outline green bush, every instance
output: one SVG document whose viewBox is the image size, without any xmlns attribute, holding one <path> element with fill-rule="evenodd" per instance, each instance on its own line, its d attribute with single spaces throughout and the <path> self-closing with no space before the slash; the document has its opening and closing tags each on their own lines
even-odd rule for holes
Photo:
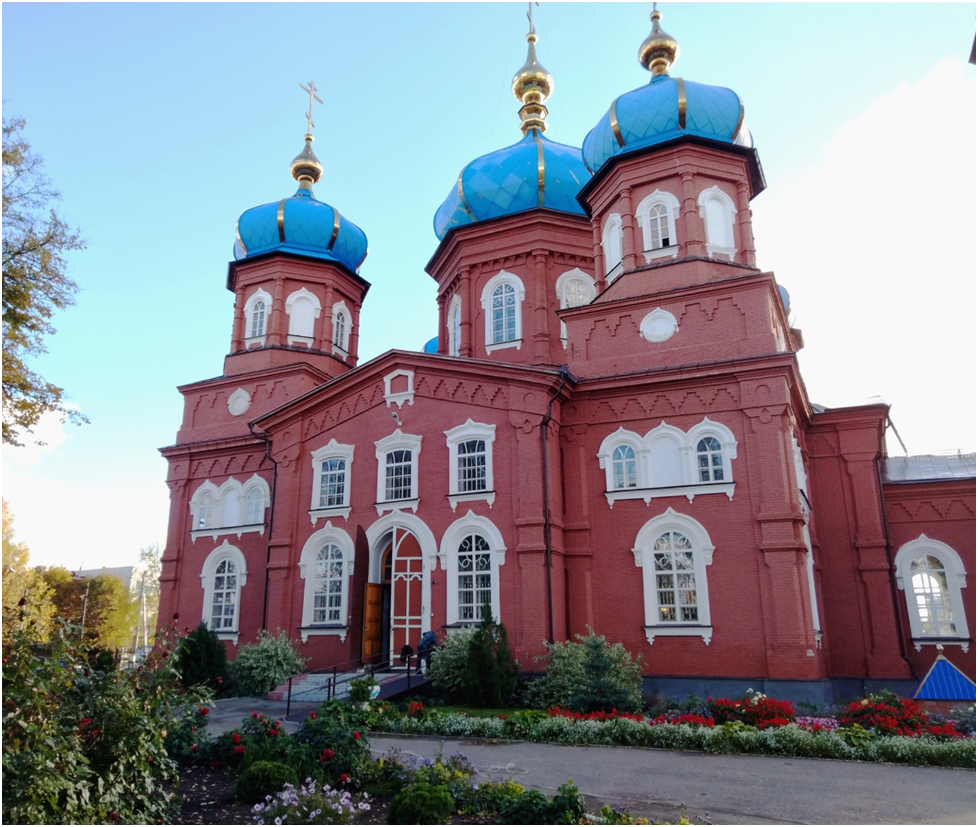
<svg viewBox="0 0 978 827">
<path fill-rule="evenodd" d="M 573 781 L 569 781 L 559 787 L 557 795 L 549 801 L 544 794 L 535 789 L 528 790 L 519 798 L 513 797 L 508 799 L 502 804 L 499 815 L 499 824 L 527 824 L 544 825 L 577 824 L 582 820 L 585 812 L 584 800 Z"/>
<path fill-rule="evenodd" d="M 291 677 L 302 672 L 307 661 L 300 656 L 295 646 L 283 630 L 275 637 L 262 629 L 256 643 L 243 645 L 230 666 L 230 675 L 235 691 L 242 696 L 264 696 Z"/>
<path fill-rule="evenodd" d="M 400 825 L 431 824 L 445 824 L 455 812 L 454 800 L 446 787 L 434 786 L 421 780 L 402 790 L 391 801 L 388 811 L 388 823 Z"/>
<path fill-rule="evenodd" d="M 442 645 L 434 651 L 430 668 L 427 674 L 430 684 L 439 695 L 450 702 L 461 701 L 464 697 L 464 680 L 465 668 L 469 655 L 470 643 L 476 632 L 475 628 L 465 628 L 449 635 Z"/>
<path fill-rule="evenodd" d="M 486 603 L 482 608 L 481 622 L 471 639 L 463 674 L 463 690 L 466 702 L 472 706 L 486 708 L 498 708 L 506 705 L 511 698 L 519 672 L 519 667 L 511 652 L 505 627 L 493 619 L 490 606 Z"/>
<path fill-rule="evenodd" d="M 285 784 L 298 785 L 298 777 L 295 769 L 285 764 L 271 761 L 257 761 L 249 766 L 239 775 L 235 790 L 237 797 L 249 804 L 256 804 L 264 801 L 266 796 L 273 796 L 284 788 Z"/>
<path fill-rule="evenodd" d="M 223 690 L 228 671 L 226 651 L 224 645 L 215 632 L 207 628 L 206 624 L 202 622 L 196 629 L 179 641 L 175 653 L 175 662 L 184 687 L 204 686 L 216 693 Z"/>
<path fill-rule="evenodd" d="M 476 790 L 468 812 L 494 818 L 498 816 L 502 809 L 508 802 L 521 799 L 526 791 L 524 787 L 511 779 L 496 783 L 488 782 L 481 783 Z"/>
<path fill-rule="evenodd" d="M 367 717 L 349 703 L 333 702 L 323 705 L 306 717 L 295 734 L 290 740 L 303 748 L 314 765 L 301 770 L 304 776 L 316 776 L 330 780 L 334 785 L 342 784 L 348 788 L 360 789 L 366 779 L 370 756 L 369 740 L 359 728 Z"/>
<path fill-rule="evenodd" d="M 373 689 L 379 684 L 373 676 L 364 676 L 352 679 L 349 683 L 349 692 L 348 699 L 352 704 L 364 703 L 370 700 Z"/>
</svg>

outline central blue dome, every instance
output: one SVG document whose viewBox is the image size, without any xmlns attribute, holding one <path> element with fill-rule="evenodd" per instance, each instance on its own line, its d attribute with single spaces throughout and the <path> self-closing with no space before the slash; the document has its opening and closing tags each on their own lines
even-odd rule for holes
<svg viewBox="0 0 978 827">
<path fill-rule="evenodd" d="M 596 173 L 607 160 L 617 155 L 685 136 L 693 136 L 732 145 L 752 147 L 752 139 L 744 123 L 743 105 L 738 95 L 730 89 L 686 81 L 663 74 L 652 77 L 648 84 L 618 97 L 596 126 L 588 133 L 583 144 L 583 159 L 589 170 Z"/>
<path fill-rule="evenodd" d="M 434 220 L 435 233 L 440 240 L 454 227 L 537 208 L 544 208 L 581 215 L 586 214 L 575 198 L 582 187 L 591 176 L 584 163 L 580 149 L 554 142 L 540 135 L 538 130 L 531 130 L 518 143 L 480 157 L 464 168 L 448 196 L 436 213 Z"/>
</svg>

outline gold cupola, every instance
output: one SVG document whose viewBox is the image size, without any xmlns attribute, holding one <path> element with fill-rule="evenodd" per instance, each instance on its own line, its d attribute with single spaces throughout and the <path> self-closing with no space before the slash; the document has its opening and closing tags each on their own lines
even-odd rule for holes
<svg viewBox="0 0 978 827">
<path fill-rule="evenodd" d="M 670 35 L 662 29 L 659 22 L 662 16 L 653 2 L 653 11 L 650 16 L 652 24 L 652 31 L 640 46 L 638 55 L 640 63 L 654 76 L 668 75 L 668 70 L 678 57 L 679 49 L 677 41 Z"/>
<path fill-rule="evenodd" d="M 546 118 L 548 111 L 544 103 L 553 91 L 553 77 L 539 63 L 536 55 L 535 44 L 538 40 L 532 20 L 532 13 L 528 12 L 530 23 L 530 29 L 526 37 L 527 43 L 527 60 L 514 76 L 512 84 L 513 94 L 522 105 L 519 111 L 522 132 L 526 136 L 532 129 L 543 133 L 546 128 Z"/>
</svg>

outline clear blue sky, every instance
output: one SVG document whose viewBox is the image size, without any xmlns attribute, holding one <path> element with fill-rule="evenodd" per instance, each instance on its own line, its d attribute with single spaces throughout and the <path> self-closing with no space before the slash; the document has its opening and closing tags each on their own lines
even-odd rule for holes
<svg viewBox="0 0 978 827">
<path fill-rule="evenodd" d="M 315 193 L 367 232 L 371 251 L 360 273 L 373 285 L 364 308 L 360 342 L 361 362 L 394 347 L 418 350 L 436 331 L 435 285 L 422 269 L 437 247 L 431 219 L 467 161 L 520 139 L 511 79 L 525 59 L 526 4 L 438 4 L 65 4 L 3 3 L 3 115 L 26 118 L 25 137 L 45 159 L 47 172 L 63 195 L 61 214 L 81 229 L 89 248 L 70 256 L 70 273 L 81 287 L 78 304 L 55 319 L 58 332 L 37 368 L 92 420 L 88 427 L 45 430 L 46 450 L 4 451 L 4 492 L 34 563 L 75 568 L 134 563 L 140 546 L 164 540 L 168 508 L 165 466 L 156 449 L 172 443 L 183 412 L 177 385 L 218 375 L 230 342 L 232 295 L 224 288 L 237 217 L 246 209 L 293 193 L 288 164 L 302 146 L 307 100 L 298 84 L 314 80 L 326 105 L 316 108 L 315 150 L 327 170 Z M 681 45 L 673 75 L 735 89 L 741 96 L 769 186 L 753 203 L 759 261 L 788 288 L 807 346 L 800 356 L 811 398 L 832 407 L 884 398 L 910 453 L 975 448 L 975 69 L 966 63 L 975 30 L 975 4 L 705 4 L 662 3 L 663 26 Z M 635 56 L 650 27 L 647 3 L 544 3 L 535 9 L 539 59 L 555 78 L 547 137 L 579 146 L 616 96 L 648 81 Z"/>
</svg>

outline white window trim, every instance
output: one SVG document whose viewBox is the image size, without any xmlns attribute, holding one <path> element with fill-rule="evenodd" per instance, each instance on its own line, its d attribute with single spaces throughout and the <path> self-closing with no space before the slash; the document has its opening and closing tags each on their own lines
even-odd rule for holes
<svg viewBox="0 0 978 827">
<path fill-rule="evenodd" d="M 233 629 L 215 632 L 220 640 L 229 640 L 237 646 L 240 633 L 241 595 L 247 580 L 247 564 L 243 553 L 225 540 L 223 544 L 212 551 L 205 560 L 200 574 L 203 593 L 202 620 L 209 629 L 214 591 L 214 578 L 219 564 L 227 558 L 235 564 L 237 592 L 235 603 L 236 609 Z"/>
<path fill-rule="evenodd" d="M 246 348 L 264 345 L 267 337 L 272 307 L 272 296 L 259 287 L 246 301 L 244 307 L 244 323 L 243 338 Z M 252 325 L 252 315 L 254 304 L 259 300 L 264 301 L 266 307 L 264 325 L 264 331 L 262 335 L 253 337 L 249 335 Z"/>
<path fill-rule="evenodd" d="M 461 298 L 457 293 L 450 302 L 446 318 L 447 328 L 447 332 L 446 336 L 448 344 L 447 350 L 449 355 L 458 357 L 460 355 L 461 343 L 461 319 L 458 330 L 455 329 L 454 321 L 455 313 L 461 314 Z"/>
<path fill-rule="evenodd" d="M 671 192 L 657 190 L 644 198 L 637 208 L 636 217 L 642 230 L 643 242 L 643 253 L 647 263 L 660 258 L 670 257 L 674 258 L 678 255 L 679 247 L 676 229 L 676 220 L 679 216 L 681 206 L 679 201 Z M 651 234 L 651 214 L 652 206 L 661 205 L 665 207 L 670 245 L 653 249 Z"/>
<path fill-rule="evenodd" d="M 452 523 L 446 530 L 441 541 L 438 553 L 441 569 L 448 572 L 446 615 L 447 625 L 470 624 L 470 621 L 459 621 L 458 596 L 458 548 L 465 536 L 475 533 L 483 535 L 490 545 L 491 578 L 492 588 L 491 607 L 494 619 L 500 621 L 500 593 L 499 568 L 505 564 L 506 547 L 499 529 L 489 519 L 476 515 L 470 510 L 465 516 Z M 478 624 L 478 619 L 471 624 Z"/>
<path fill-rule="evenodd" d="M 338 636 L 341 643 L 345 642 L 349 629 L 350 605 L 349 594 L 354 568 L 355 557 L 353 540 L 344 530 L 334 527 L 328 520 L 324 527 L 312 534 L 304 545 L 300 555 L 299 568 L 300 577 L 304 582 L 303 590 L 302 621 L 300 632 L 302 642 L 306 643 L 310 636 Z M 342 623 L 313 624 L 316 557 L 326 543 L 335 544 L 343 554 L 343 584 L 340 614 L 344 619 Z"/>
<path fill-rule="evenodd" d="M 525 288 L 519 277 L 512 273 L 502 270 L 488 281 L 482 290 L 481 301 L 485 318 L 485 348 L 487 354 L 498 350 L 515 347 L 518 351 L 522 344 L 522 311 L 525 298 Z M 515 289 L 516 295 L 515 318 L 515 334 L 513 339 L 500 342 L 493 341 L 492 305 L 492 293 L 503 284 L 509 284 Z"/>
<path fill-rule="evenodd" d="M 566 293 L 568 285 L 574 281 L 580 281 L 585 284 L 588 297 L 586 304 L 592 303 L 596 295 L 596 288 L 594 279 L 579 268 L 562 273 L 557 279 L 555 289 L 559 308 L 564 309 L 568 308 Z M 560 321 L 560 335 L 562 346 L 567 349 L 567 333 L 566 322 Z"/>
<path fill-rule="evenodd" d="M 952 547 L 940 541 L 931 539 L 922 533 L 919 537 L 904 544 L 897 553 L 894 560 L 897 587 L 905 592 L 908 615 L 915 649 L 919 652 L 923 645 L 960 645 L 964 652 L 969 652 L 970 636 L 962 593 L 967 586 L 967 572 L 959 555 Z M 948 589 L 952 612 L 957 632 L 954 636 L 933 636 L 924 634 L 913 592 L 911 566 L 914 559 L 922 554 L 937 557 L 943 564 L 947 577 Z"/>
<path fill-rule="evenodd" d="M 413 406 L 415 393 L 414 386 L 414 371 L 403 369 L 398 369 L 384 376 L 384 396 L 388 409 L 393 404 L 397 404 L 400 409 L 406 403 Z M 404 375 L 407 379 L 407 390 L 402 392 L 392 392 L 391 388 L 393 380 Z"/>
<path fill-rule="evenodd" d="M 646 635 L 649 645 L 653 644 L 656 637 L 701 637 L 705 645 L 709 645 L 713 636 L 706 567 L 712 565 L 715 549 L 705 528 L 696 520 L 668 508 L 664 513 L 648 521 L 638 532 L 633 552 L 636 567 L 643 568 L 643 585 Z M 676 531 L 684 535 L 693 545 L 697 600 L 699 620 L 695 623 L 670 623 L 660 621 L 656 587 L 653 548 L 656 539 L 668 531 Z"/>
<path fill-rule="evenodd" d="M 345 357 L 349 354 L 349 345 L 353 322 L 351 313 L 344 301 L 340 300 L 332 305 L 331 314 L 333 329 L 333 333 L 330 344 L 333 355 L 339 355 Z M 337 315 L 342 312 L 344 315 L 345 322 L 340 345 L 337 345 L 335 335 Z"/>
<path fill-rule="evenodd" d="M 377 495 L 376 506 L 379 517 L 387 511 L 403 510 L 409 508 L 416 513 L 419 504 L 418 485 L 419 454 L 421 450 L 422 436 L 405 434 L 398 428 L 390 435 L 374 443 L 375 444 L 378 469 L 377 480 Z M 405 499 L 391 501 L 385 500 L 386 488 L 386 453 L 395 450 L 410 450 L 412 458 L 411 489 L 411 496 Z"/>
<path fill-rule="evenodd" d="M 732 261 L 737 253 L 734 230 L 737 210 L 733 200 L 721 189 L 715 185 L 700 192 L 697 200 L 699 214 L 704 223 L 704 227 L 706 231 L 706 250 L 711 259 L 722 255 Z M 726 222 L 724 228 L 729 244 L 718 244 L 710 239 L 710 229 L 707 219 L 707 201 L 714 201 L 720 204 L 726 215 Z"/>
<path fill-rule="evenodd" d="M 620 426 L 617 430 L 605 438 L 599 447 L 598 455 L 599 465 L 606 473 L 606 493 L 612 493 L 616 495 L 630 495 L 638 491 L 646 490 L 649 483 L 647 474 L 648 460 L 648 446 L 641 436 Z M 633 488 L 618 489 L 614 488 L 613 456 L 615 449 L 624 444 L 633 449 L 635 453 L 637 486 Z M 616 496 L 616 499 L 631 499 L 636 497 L 630 496 Z"/>
<path fill-rule="evenodd" d="M 604 254 L 604 264 L 606 275 L 606 279 L 609 283 L 619 276 L 623 270 L 623 260 L 624 254 L 623 245 L 622 220 L 619 214 L 613 213 L 606 220 L 602 233 L 602 247 Z M 618 232 L 618 249 L 620 254 L 615 262 L 611 264 L 608 252 L 611 232 Z"/>
<path fill-rule="evenodd" d="M 445 432 L 449 454 L 449 491 L 448 498 L 454 513 L 459 502 L 486 501 L 491 509 L 495 499 L 493 468 L 493 448 L 496 426 L 483 423 L 476 423 L 470 417 L 465 423 Z M 459 492 L 458 467 L 458 447 L 460 443 L 473 439 L 484 440 L 486 448 L 486 489 L 482 491 L 466 492 Z"/>
<path fill-rule="evenodd" d="M 205 494 L 210 494 L 215 500 L 215 519 L 221 523 L 223 516 L 225 499 L 230 496 L 238 497 L 240 519 L 245 519 L 247 512 L 247 497 L 250 490 L 256 487 L 262 492 L 265 510 L 270 506 L 270 491 L 267 481 L 256 473 L 243 484 L 232 476 L 218 487 L 208 479 L 198 487 L 192 496 L 189 505 L 191 513 L 191 540 L 195 543 L 198 538 L 209 537 L 215 540 L 220 536 L 233 535 L 239 538 L 246 533 L 258 533 L 263 536 L 265 529 L 265 519 L 261 523 L 251 524 L 243 523 L 231 526 L 220 525 L 197 527 L 198 510 Z"/>
<path fill-rule="evenodd" d="M 355 446 L 340 444 L 334 438 L 326 445 L 311 453 L 311 461 L 313 472 L 311 499 L 309 514 L 313 527 L 318 519 L 341 516 L 344 520 L 348 519 L 351 510 L 350 498 L 352 475 L 352 466 L 354 458 Z M 336 458 L 346 460 L 345 475 L 344 496 L 342 506 L 320 507 L 322 463 L 326 460 Z"/>
<path fill-rule="evenodd" d="M 293 306 L 297 300 L 301 298 L 308 299 L 312 305 L 314 312 L 313 316 L 314 320 L 320 318 L 322 307 L 318 297 L 303 287 L 289 295 L 285 303 L 285 311 L 290 316 L 289 323 L 290 331 L 287 337 L 289 345 L 298 343 L 307 344 L 312 344 L 314 340 L 314 333 L 308 336 L 295 334 L 291 333 L 291 318 Z"/>
<path fill-rule="evenodd" d="M 737 442 L 729 428 L 704 416 L 703 421 L 693 427 L 688 431 L 684 448 L 687 460 L 686 465 L 688 469 L 687 483 L 696 485 L 705 484 L 698 479 L 697 448 L 699 441 L 708 437 L 715 437 L 721 445 L 723 461 L 723 481 L 718 484 L 732 483 L 733 479 L 731 460 L 737 457 Z"/>
</svg>

